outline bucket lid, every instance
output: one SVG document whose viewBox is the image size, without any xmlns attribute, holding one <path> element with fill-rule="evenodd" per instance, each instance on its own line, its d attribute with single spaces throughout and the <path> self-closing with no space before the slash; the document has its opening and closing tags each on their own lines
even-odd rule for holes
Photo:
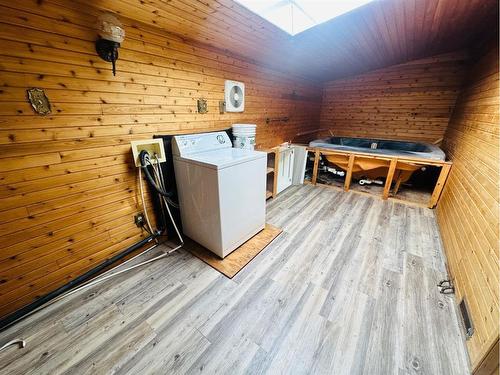
<svg viewBox="0 0 500 375">
<path fill-rule="evenodd" d="M 245 129 L 256 128 L 257 125 L 255 124 L 233 124 L 232 127 L 234 129 Z"/>
</svg>

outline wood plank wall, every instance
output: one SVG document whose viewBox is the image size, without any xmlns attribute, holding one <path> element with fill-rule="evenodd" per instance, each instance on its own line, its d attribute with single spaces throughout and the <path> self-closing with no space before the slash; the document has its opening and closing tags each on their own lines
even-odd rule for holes
<svg viewBox="0 0 500 375">
<path fill-rule="evenodd" d="M 257 123 L 257 145 L 272 147 L 300 132 L 318 125 L 322 89 L 309 82 L 235 58 L 231 54 L 195 44 L 155 28 L 124 19 L 126 38 L 120 49 L 116 77 L 112 76 L 111 65 L 99 59 L 94 50 L 96 9 L 69 1 L 0 0 L 0 179 L 0 316 L 11 312 L 59 286 L 140 239 L 142 235 L 133 223 L 133 215 L 143 209 L 137 196 L 136 170 L 131 163 L 130 140 L 150 137 L 156 134 L 198 132 L 225 128 L 236 122 Z M 240 80 L 246 83 L 246 111 L 241 114 L 218 114 L 218 101 L 223 99 L 224 79 Z M 25 97 L 28 87 L 42 87 L 51 101 L 53 113 L 45 117 L 35 115 Z M 208 99 L 209 114 L 196 114 L 196 98 Z M 291 118 L 287 123 L 264 124 L 267 116 Z"/>
<path fill-rule="evenodd" d="M 483 359 L 479 364 L 474 371 L 474 375 L 499 375 L 499 343 L 498 339 L 493 347 Z"/>
<path fill-rule="evenodd" d="M 321 116 L 321 128 L 331 128 L 335 135 L 344 136 L 422 141 L 431 142 L 443 137 L 464 76 L 466 53 L 458 52 L 418 60 L 377 70 L 349 78 L 327 82 L 324 86 Z"/>
<path fill-rule="evenodd" d="M 476 367 L 481 359 L 498 340 L 499 330 L 499 179 L 499 85 L 498 41 L 474 65 L 467 74 L 468 80 L 458 100 L 447 131 L 443 147 L 454 164 L 437 210 L 439 223 L 451 273 L 457 290 L 456 295 L 459 302 L 465 295 L 470 307 L 475 328 L 475 334 L 467 343 L 473 366 Z"/>
</svg>

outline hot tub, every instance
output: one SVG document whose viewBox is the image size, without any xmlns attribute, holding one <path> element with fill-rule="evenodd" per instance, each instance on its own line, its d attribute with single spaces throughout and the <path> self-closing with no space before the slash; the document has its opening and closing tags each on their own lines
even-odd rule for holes
<svg viewBox="0 0 500 375">
<path fill-rule="evenodd" d="M 330 138 L 321 139 L 310 142 L 309 147 L 318 147 L 346 151 L 355 151 L 367 153 L 392 155 L 399 156 L 412 156 L 420 158 L 425 158 L 435 160 L 445 160 L 445 153 L 437 146 L 432 144 L 402 141 L 387 140 L 358 138 L 338 137 L 328 137 Z"/>
<path fill-rule="evenodd" d="M 328 137 L 330 138 L 321 139 L 310 142 L 309 146 L 342 151 L 359 152 L 380 155 L 411 157 L 434 160 L 445 160 L 445 154 L 440 148 L 433 144 L 401 141 L 374 139 L 357 138 L 339 137 Z M 384 178 L 388 175 L 389 161 L 366 158 L 359 156 L 355 158 L 352 170 L 352 176 L 359 179 L 369 178 L 374 179 Z M 397 162 L 397 172 L 393 177 L 401 182 L 407 181 L 415 170 L 421 168 L 421 166 L 407 162 Z M 327 161 L 346 171 L 348 163 L 348 156 L 344 155 L 324 155 Z"/>
</svg>

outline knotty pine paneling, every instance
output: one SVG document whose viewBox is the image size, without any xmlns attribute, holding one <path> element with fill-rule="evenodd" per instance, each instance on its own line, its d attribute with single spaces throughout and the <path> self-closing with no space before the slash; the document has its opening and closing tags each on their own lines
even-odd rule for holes
<svg viewBox="0 0 500 375">
<path fill-rule="evenodd" d="M 495 344 L 474 371 L 474 375 L 499 375 L 499 341 L 497 340 Z"/>
<path fill-rule="evenodd" d="M 94 50 L 95 32 L 92 28 L 99 10 L 70 1 L 38 1 L 20 0 L 15 2 L 0 1 L 0 118 L 0 315 L 5 315 L 63 284 L 140 239 L 144 235 L 133 225 L 133 214 L 143 210 L 138 197 L 138 183 L 129 144 L 132 139 L 150 138 L 155 134 L 188 133 L 224 129 L 237 122 L 257 123 L 257 145 L 271 147 L 291 138 L 298 132 L 318 125 L 322 89 L 307 81 L 254 64 L 212 48 L 188 43 L 178 36 L 123 18 L 126 34 L 117 65 L 117 76 L 112 76 L 111 65 L 99 59 Z M 223 99 L 224 79 L 240 80 L 246 83 L 246 111 L 240 114 L 218 114 L 218 101 Z M 26 100 L 26 89 L 30 87 L 43 87 L 52 105 L 52 113 L 46 117 L 35 115 Z M 196 113 L 197 98 L 208 99 L 209 113 Z M 265 117 L 289 116 L 290 122 L 265 125 Z M 287 100 L 294 91 L 302 100 Z"/>
<path fill-rule="evenodd" d="M 464 77 L 466 53 L 458 52 L 414 61 L 377 70 L 350 78 L 327 82 L 324 86 L 321 114 L 321 128 L 330 128 L 337 136 L 345 136 L 434 142 L 443 137 L 461 85 Z"/>
<path fill-rule="evenodd" d="M 496 44 L 475 63 L 467 74 L 468 79 L 459 97 L 448 128 L 443 145 L 444 150 L 454 163 L 437 210 L 438 219 L 451 273 L 456 289 L 457 303 L 466 295 L 476 331 L 467 344 L 474 369 L 498 339 L 499 333 L 499 201 L 499 84 L 498 44 Z"/>
</svg>

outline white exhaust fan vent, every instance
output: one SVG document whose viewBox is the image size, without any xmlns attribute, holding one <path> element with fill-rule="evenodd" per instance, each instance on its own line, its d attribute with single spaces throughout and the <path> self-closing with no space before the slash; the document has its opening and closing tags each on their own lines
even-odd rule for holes
<svg viewBox="0 0 500 375">
<path fill-rule="evenodd" d="M 244 83 L 230 80 L 225 80 L 225 106 L 227 112 L 244 112 L 244 96 L 245 88 Z"/>
</svg>

